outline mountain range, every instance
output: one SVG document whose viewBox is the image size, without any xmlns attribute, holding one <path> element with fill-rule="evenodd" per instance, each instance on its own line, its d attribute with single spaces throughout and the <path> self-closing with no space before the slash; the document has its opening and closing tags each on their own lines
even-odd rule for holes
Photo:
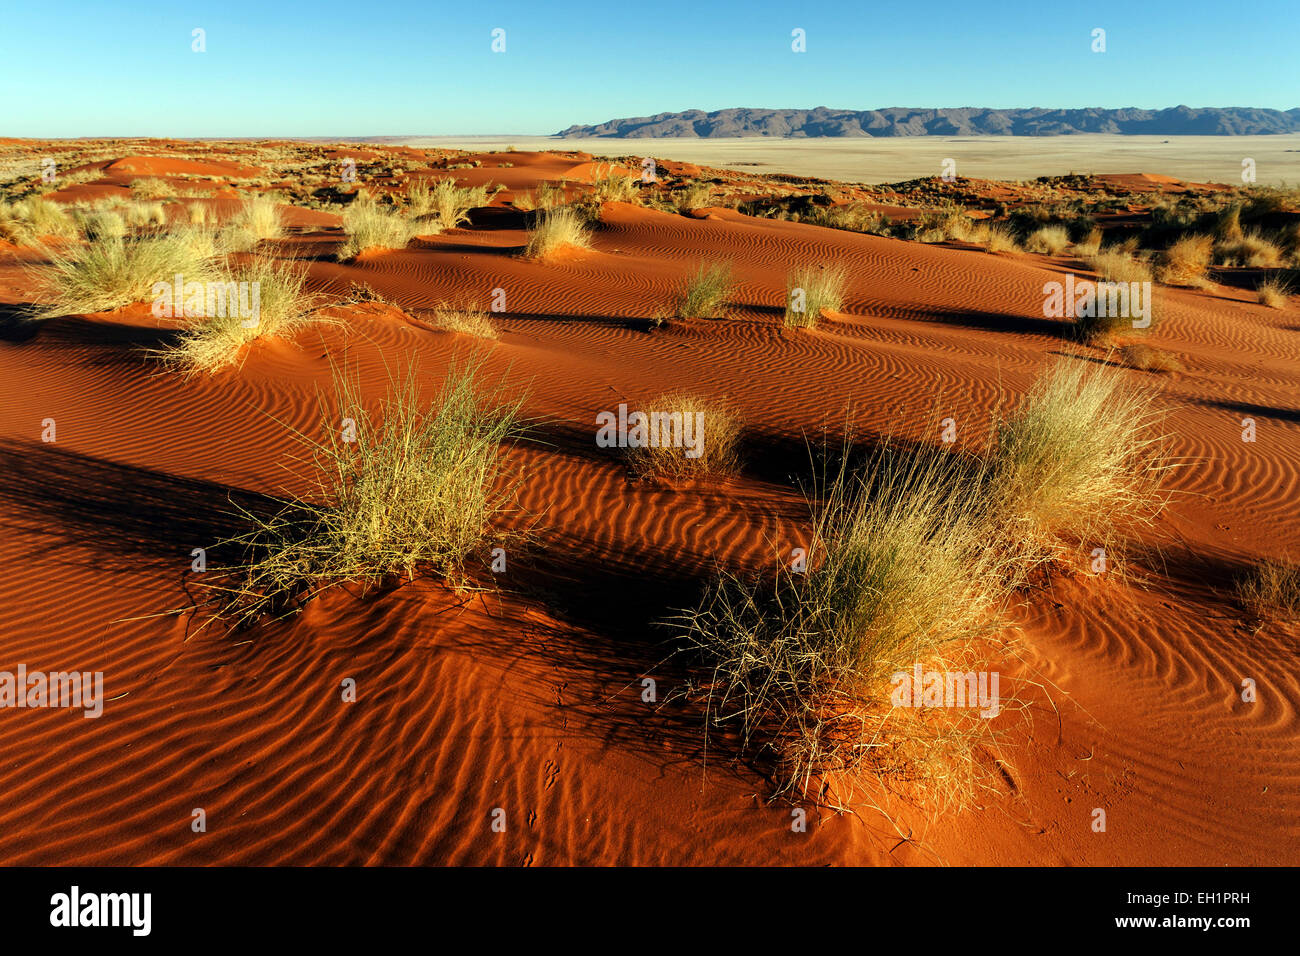
<svg viewBox="0 0 1300 956">
<path fill-rule="evenodd" d="M 873 110 L 732 108 L 709 112 L 694 110 L 612 120 L 596 125 L 574 125 L 556 134 L 567 138 L 675 138 L 771 137 L 775 138 L 1015 135 L 1044 136 L 1090 133 L 1166 135 L 1244 135 L 1300 132 L 1300 108 L 1281 110 L 1243 107 L 1197 108 L 1181 106 L 1158 110 L 1127 108 L 1048 109 L 1044 108 L 995 109 L 971 107 L 930 109 L 894 107 Z"/>
</svg>

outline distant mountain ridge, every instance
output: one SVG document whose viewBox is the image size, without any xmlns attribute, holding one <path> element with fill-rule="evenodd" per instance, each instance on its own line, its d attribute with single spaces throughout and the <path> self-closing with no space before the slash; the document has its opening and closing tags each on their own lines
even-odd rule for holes
<svg viewBox="0 0 1300 956">
<path fill-rule="evenodd" d="M 1048 109 L 1044 108 L 992 109 L 971 107 L 923 109 L 894 107 L 875 110 L 733 108 L 709 112 L 696 110 L 611 120 L 598 125 L 574 125 L 556 134 L 568 138 L 675 138 L 769 137 L 778 138 L 1014 135 L 1043 136 L 1095 133 L 1167 135 L 1246 135 L 1300 132 L 1300 108 L 1281 110 L 1241 107 L 1219 108 L 1176 107 L 1158 110 L 1123 108 Z"/>
</svg>

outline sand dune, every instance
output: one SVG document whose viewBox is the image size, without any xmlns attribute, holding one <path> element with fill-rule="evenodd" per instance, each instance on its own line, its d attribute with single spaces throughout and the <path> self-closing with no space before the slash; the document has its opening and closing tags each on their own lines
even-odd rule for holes
<svg viewBox="0 0 1300 956">
<path fill-rule="evenodd" d="M 285 206 L 287 235 L 261 248 L 301 263 L 321 303 L 363 284 L 389 302 L 331 306 L 335 323 L 250 347 L 239 370 L 186 378 L 163 372 L 141 352 L 170 335 L 145 304 L 24 324 L 16 306 L 33 301 L 45 259 L 29 244 L 0 245 L 0 439 L 5 446 L 0 562 L 13 586 L 0 614 L 0 668 L 103 670 L 107 699 L 101 719 L 57 709 L 4 712 L 0 728 L 0 816 L 7 864 L 932 864 L 1206 865 L 1300 863 L 1300 689 L 1295 626 L 1248 627 L 1231 597 L 1231 576 L 1297 539 L 1300 489 L 1300 305 L 1265 309 L 1246 286 L 1162 290 L 1162 320 L 1147 340 L 1182 363 L 1174 374 L 1120 373 L 1157 391 L 1179 467 L 1166 481 L 1173 503 L 1135 549 L 1126 579 L 1064 569 L 1016 606 L 1004 668 L 1027 717 L 1008 723 L 1003 785 L 964 811 L 941 813 L 915 788 L 884 790 L 855 817 L 810 805 L 808 832 L 791 832 L 792 811 L 723 737 L 705 744 L 699 705 L 677 694 L 688 674 L 665 655 L 657 620 L 692 602 L 714 566 L 762 568 L 802 539 L 807 510 L 791 476 L 807 466 L 804 441 L 852 414 L 864 429 L 934 442 L 942 416 L 975 434 L 1058 354 L 1111 362 L 1105 350 L 1071 341 L 1042 311 L 1043 283 L 1087 268 L 1066 256 L 995 255 L 963 242 L 926 244 L 705 207 L 690 215 L 615 201 L 602 205 L 590 248 L 548 263 L 519 257 L 528 235 L 515 197 L 544 183 L 588 184 L 610 172 L 590 156 L 537 152 L 464 154 L 457 181 L 507 187 L 470 224 L 345 263 L 331 258 L 343 236 L 336 211 Z M 522 523 L 536 521 L 538 540 L 512 555 L 499 592 L 459 594 L 428 578 L 366 595 L 337 587 L 290 620 L 243 632 L 198 627 L 190 552 L 230 534 L 229 501 L 305 490 L 287 468 L 299 448 L 289 431 L 318 431 L 317 393 L 342 355 L 372 388 L 395 358 L 415 358 L 431 386 L 468 354 L 520 396 L 538 437 L 511 450 Z M 595 413 L 676 388 L 728 398 L 746 421 L 747 462 L 737 476 L 674 484 L 633 481 L 622 461 L 592 443 Z M 122 156 L 82 191 L 183 174 L 220 179 L 232 198 L 208 200 L 219 218 L 236 209 L 232 180 L 270 174 L 259 161 Z M 842 263 L 848 274 L 843 310 L 811 332 L 781 328 L 788 269 Z M 730 263 L 738 285 L 726 318 L 656 323 L 680 282 L 715 260 Z M 432 330 L 428 313 L 442 301 L 488 303 L 494 289 L 506 290 L 495 343 Z M 1242 678 L 1258 682 L 1258 703 L 1240 700 Z M 641 700 L 644 677 L 657 679 L 656 703 Z M 1258 441 L 1240 440 L 1245 417 L 1257 421 Z M 57 421 L 57 442 L 42 442 L 43 419 Z M 1097 807 L 1107 810 L 1107 833 L 1089 827 Z M 206 810 L 207 833 L 190 829 L 194 809 Z M 340 697 L 345 678 L 357 681 L 355 704 Z M 501 807 L 508 837 L 489 826 Z M 387 152 L 331 151 L 365 160 Z"/>
</svg>

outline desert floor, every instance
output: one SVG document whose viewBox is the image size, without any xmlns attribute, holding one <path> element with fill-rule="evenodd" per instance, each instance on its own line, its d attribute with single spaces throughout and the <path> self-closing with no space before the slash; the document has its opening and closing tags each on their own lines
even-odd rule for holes
<svg viewBox="0 0 1300 956">
<path fill-rule="evenodd" d="M 1274 185 L 1300 182 L 1300 134 L 1269 136 L 1118 136 L 1092 134 L 1054 137 L 966 137 L 785 139 L 603 139 L 543 137 L 427 137 L 399 140 L 410 145 L 453 147 L 482 150 L 507 148 L 581 150 L 600 156 L 650 155 L 731 170 L 766 173 L 781 172 L 846 182 L 887 183 L 940 175 L 946 158 L 955 160 L 958 176 L 1002 180 L 1018 180 L 1077 173 L 1113 173 L 1153 172 L 1195 182 L 1242 184 L 1243 159 L 1254 158 L 1256 182 Z"/>
<path fill-rule="evenodd" d="M 100 719 L 60 710 L 0 710 L 0 862 L 8 864 L 1300 864 L 1300 670 L 1295 626 L 1247 624 L 1230 594 L 1234 574 L 1298 541 L 1300 486 L 1300 299 L 1271 310 L 1230 275 L 1204 289 L 1163 289 L 1163 319 L 1148 341 L 1178 358 L 1177 373 L 1119 372 L 1157 392 L 1180 467 L 1167 481 L 1174 501 L 1133 550 L 1127 577 L 1086 574 L 1086 556 L 1022 595 L 997 663 L 1023 709 L 1008 713 L 997 786 L 960 811 L 941 808 L 904 781 L 852 815 L 809 806 L 807 832 L 791 830 L 792 806 L 768 800 L 768 781 L 717 738 L 705 749 L 701 711 L 678 691 L 686 675 L 664 656 L 658 620 L 695 600 L 714 566 L 759 568 L 799 540 L 807 509 L 791 477 L 806 463 L 805 440 L 853 410 L 873 428 L 933 441 L 943 417 L 974 435 L 1059 355 L 1109 362 L 1106 350 L 1073 342 L 1042 311 L 1043 283 L 1084 267 L 1066 256 L 996 255 L 959 242 L 924 244 L 703 207 L 687 214 L 606 202 L 591 247 L 543 264 L 518 257 L 528 235 L 513 198 L 543 182 L 585 183 L 598 174 L 587 156 L 478 153 L 479 166 L 453 172 L 463 183 L 502 182 L 507 188 L 464 226 L 345 264 L 333 258 L 342 236 L 337 212 L 286 205 L 287 237 L 265 243 L 261 252 L 300 263 L 333 323 L 249 348 L 239 369 L 187 379 L 161 369 L 144 352 L 172 334 L 143 305 L 29 323 L 23 313 L 48 265 L 38 246 L 0 242 L 0 522 L 0 569 L 9 585 L 0 617 L 0 669 L 103 670 L 108 701 Z M 290 430 L 316 434 L 331 362 L 347 361 L 376 389 L 394 363 L 415 360 L 430 382 L 470 355 L 523 399 L 537 437 L 508 451 L 522 484 L 518 505 L 539 531 L 489 593 L 459 594 L 429 578 L 368 593 L 340 586 L 286 621 L 228 634 L 195 610 L 191 551 L 232 533 L 231 502 L 285 491 L 298 445 Z M 634 480 L 618 455 L 593 443 L 595 415 L 677 387 L 729 399 L 747 422 L 744 465 L 734 478 L 670 484 Z M 57 202 L 126 195 L 137 177 L 208 177 L 210 198 L 163 200 L 172 217 L 197 201 L 224 217 L 240 205 L 234 182 L 264 161 L 249 145 L 110 145 L 98 178 L 52 195 Z M 1016 143 L 977 143 L 965 161 L 1016 178 L 1098 161 L 1098 167 L 1232 179 L 1240 147 L 1166 161 L 1151 144 L 1109 157 L 1071 139 L 1021 157 Z M 944 142 L 742 146 L 772 165 L 857 179 L 905 177 L 947 152 Z M 843 262 L 850 272 L 845 310 L 812 331 L 781 328 L 787 269 L 805 262 Z M 704 262 L 731 261 L 740 285 L 727 318 L 652 323 L 675 286 Z M 507 292 L 495 343 L 432 330 L 422 319 L 441 301 L 487 301 L 494 288 Z M 680 144 L 672 158 L 725 160 L 731 143 Z M 399 154 L 422 170 L 467 158 L 409 148 Z M 392 303 L 344 303 L 357 283 Z M 168 152 L 210 151 L 204 172 Z M 642 702 L 644 677 L 658 680 L 657 703 Z M 1243 678 L 1257 682 L 1258 702 L 1241 701 Z M 357 681 L 357 702 L 340 699 L 344 679 Z M 1256 421 L 1257 441 L 1242 442 L 1243 418 Z M 1092 830 L 1094 808 L 1106 809 L 1107 832 Z M 57 421 L 57 441 L 42 441 L 44 419 Z M 191 829 L 194 809 L 206 811 L 207 832 Z M 494 809 L 504 809 L 505 833 L 490 827 Z"/>
</svg>

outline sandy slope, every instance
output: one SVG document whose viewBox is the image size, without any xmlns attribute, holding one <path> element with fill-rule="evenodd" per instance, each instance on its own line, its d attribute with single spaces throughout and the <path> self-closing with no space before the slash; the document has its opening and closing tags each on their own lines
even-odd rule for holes
<svg viewBox="0 0 1300 956">
<path fill-rule="evenodd" d="M 673 694 L 684 676 L 664 656 L 654 621 L 691 601 L 714 564 L 762 566 L 801 539 L 802 500 L 788 478 L 806 462 L 802 436 L 841 421 L 848 405 L 864 429 L 935 439 L 940 418 L 954 416 L 968 441 L 1057 354 L 1104 355 L 1067 342 L 1041 313 L 1042 283 L 1072 268 L 1070 261 L 910 243 L 713 210 L 688 217 L 608 203 L 592 250 L 544 264 L 515 257 L 527 237 L 505 194 L 471 226 L 344 266 L 328 258 L 340 234 L 329 215 L 304 211 L 281 249 L 305 258 L 314 291 L 341 295 L 358 281 L 410 310 L 507 291 L 502 340 L 486 344 L 427 329 L 380 305 L 334 309 L 344 324 L 253 348 L 241 371 L 187 381 L 159 372 L 138 350 L 165 337 L 144 307 L 23 327 L 0 305 L 0 439 L 5 447 L 0 565 L 11 587 L 0 615 L 0 668 L 104 670 L 109 701 L 100 720 L 61 710 L 0 711 L 0 818 L 6 863 L 931 863 L 1211 864 L 1300 862 L 1297 634 L 1282 627 L 1247 630 L 1227 595 L 1230 577 L 1248 561 L 1295 543 L 1300 476 L 1300 309 L 1266 310 L 1242 290 L 1166 291 L 1166 317 L 1152 342 L 1179 355 L 1186 371 L 1169 376 L 1124 372 L 1160 391 L 1181 468 L 1169 483 L 1178 493 L 1128 580 L 1062 574 L 1017 610 L 1017 660 L 1004 663 L 1029 719 L 1008 721 L 1005 786 L 964 813 L 938 813 L 915 791 L 886 796 L 893 821 L 865 809 L 859 818 L 813 811 L 808 833 L 792 832 L 790 807 L 765 802 L 766 783 L 717 741 L 705 755 L 699 711 Z M 357 363 L 370 383 L 382 384 L 386 363 L 415 358 L 433 386 L 448 363 L 472 354 L 525 399 L 539 439 L 514 450 L 523 511 L 540 516 L 538 545 L 511 554 L 502 594 L 459 597 L 428 581 L 363 598 L 340 588 L 288 623 L 232 636 L 165 611 L 189 606 L 191 550 L 231 532 L 227 501 L 294 488 L 290 429 L 319 430 L 315 391 L 329 379 L 328 354 Z M 592 443 L 595 414 L 680 386 L 730 398 L 748 421 L 748 465 L 738 478 L 671 488 L 631 481 L 620 461 Z M 847 314 L 812 333 L 782 333 L 779 318 L 788 267 L 836 260 L 850 268 Z M 731 261 L 741 284 L 734 315 L 652 329 L 647 321 L 702 259 Z M 576 175 L 571 157 L 516 155 L 514 169 L 466 170 L 518 189 Z M 0 303 L 29 302 L 34 252 L 0 251 Z M 1258 681 L 1258 704 L 1238 699 L 1241 678 Z M 167 171 L 125 159 L 112 167 L 144 175 Z M 642 677 L 658 680 L 658 703 L 641 701 Z M 1241 442 L 1241 418 L 1257 420 L 1259 441 Z M 57 420 L 57 443 L 41 442 L 42 419 Z M 360 699 L 344 704 L 339 684 L 355 678 Z M 1090 829 L 1095 807 L 1108 811 L 1107 833 Z M 207 811 L 208 832 L 191 831 L 192 810 Z M 491 832 L 493 809 L 505 810 L 506 832 Z"/>
</svg>

